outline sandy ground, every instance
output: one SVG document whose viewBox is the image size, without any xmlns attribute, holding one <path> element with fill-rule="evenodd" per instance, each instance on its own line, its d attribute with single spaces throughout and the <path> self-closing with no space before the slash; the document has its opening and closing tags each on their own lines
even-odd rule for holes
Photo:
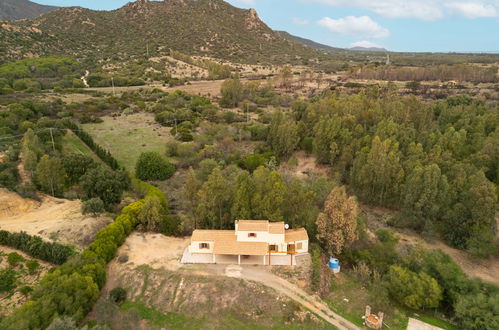
<svg viewBox="0 0 499 330">
<path fill-rule="evenodd" d="M 132 269 L 142 265 L 146 265 L 154 269 L 161 269 L 172 270 L 184 273 L 207 276 L 224 276 L 243 279 L 248 281 L 257 282 L 271 288 L 295 301 L 340 329 L 358 329 L 358 327 L 329 309 L 329 307 L 316 296 L 311 296 L 299 287 L 276 275 L 272 274 L 271 268 L 264 266 L 243 265 L 195 264 L 183 265 L 179 263 L 183 251 L 188 245 L 190 240 L 186 238 L 175 238 L 153 233 L 132 233 L 119 250 L 117 256 L 108 266 L 108 278 L 105 291 L 118 285 L 124 269 Z"/>
<path fill-rule="evenodd" d="M 443 330 L 443 329 L 426 323 L 422 321 L 413 318 L 409 318 L 408 327 L 407 325 L 407 330 Z"/>
<path fill-rule="evenodd" d="M 86 246 L 93 240 L 96 232 L 112 221 L 112 219 L 104 216 L 96 218 L 82 215 L 80 211 L 81 207 L 81 201 L 77 200 L 73 201 L 55 198 L 48 196 L 42 196 L 42 202 L 25 199 L 14 193 L 8 191 L 4 189 L 0 189 L 0 229 L 12 232 L 17 232 L 24 231 L 32 235 L 38 235 L 47 240 L 54 240 L 66 244 L 74 244 L 78 246 Z"/>
<path fill-rule="evenodd" d="M 296 152 L 292 155 L 298 162 L 297 166 L 290 166 L 289 161 L 281 163 L 280 170 L 281 172 L 288 173 L 296 177 L 301 178 L 305 178 L 311 175 L 327 176 L 330 167 L 318 165 L 316 162 L 316 157 L 311 155 L 307 155 L 304 151 L 300 151 Z"/>
</svg>

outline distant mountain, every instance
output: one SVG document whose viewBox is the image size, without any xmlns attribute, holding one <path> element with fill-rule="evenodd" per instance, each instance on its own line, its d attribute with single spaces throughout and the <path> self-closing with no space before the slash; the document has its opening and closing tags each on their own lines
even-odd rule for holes
<svg viewBox="0 0 499 330">
<path fill-rule="evenodd" d="M 117 59 L 126 59 L 132 56 L 144 56 L 148 48 L 150 56 L 165 54 L 171 49 L 192 55 L 202 55 L 242 62 L 261 63 L 284 63 L 290 61 L 297 61 L 303 58 L 317 58 L 320 53 L 300 43 L 287 40 L 262 22 L 255 10 L 239 9 L 221 0 L 168 0 L 163 2 L 143 0 L 138 0 L 113 11 L 97 11 L 76 7 L 63 8 L 34 19 L 0 24 L 0 61 L 12 60 L 26 56 L 37 56 L 62 54 L 88 58 Z"/>
<path fill-rule="evenodd" d="M 337 48 L 326 45 L 304 38 L 293 35 L 285 31 L 276 31 L 281 37 L 287 40 L 294 42 L 299 43 L 316 50 L 324 52 L 336 52 L 344 49 L 338 48 Z"/>
<path fill-rule="evenodd" d="M 58 9 L 58 7 L 42 5 L 26 0 L 0 0 L 0 20 L 15 20 L 29 18 L 34 18 L 52 11 Z"/>
<path fill-rule="evenodd" d="M 374 52 L 388 52 L 388 50 L 384 48 L 372 47 L 360 47 L 359 46 L 355 47 L 349 48 L 350 50 L 357 51 Z"/>
</svg>

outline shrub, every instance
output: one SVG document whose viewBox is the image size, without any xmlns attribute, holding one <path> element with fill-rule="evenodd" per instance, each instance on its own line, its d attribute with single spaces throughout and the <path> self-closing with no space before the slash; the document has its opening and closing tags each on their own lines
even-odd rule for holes
<svg viewBox="0 0 499 330">
<path fill-rule="evenodd" d="M 175 166 L 170 163 L 167 159 L 156 152 L 143 152 L 140 156 L 137 162 L 136 167 L 136 174 L 139 179 L 144 180 L 165 180 L 169 178 L 174 174 L 175 170 Z"/>
<path fill-rule="evenodd" d="M 4 292 L 12 290 L 15 287 L 16 275 L 15 271 L 11 268 L 6 268 L 8 269 L 0 270 L 0 292 Z"/>
<path fill-rule="evenodd" d="M 15 267 L 19 262 L 24 261 L 24 258 L 22 256 L 15 252 L 11 252 L 13 253 L 9 253 L 8 256 L 7 260 L 10 266 Z"/>
<path fill-rule="evenodd" d="M 112 301 L 118 305 L 122 303 L 126 300 L 127 293 L 125 289 L 121 287 L 117 287 L 113 289 L 110 292 L 109 296 L 111 300 Z"/>
<path fill-rule="evenodd" d="M 33 290 L 34 289 L 30 286 L 24 286 L 19 289 L 19 292 L 25 296 L 28 296 Z"/>
<path fill-rule="evenodd" d="M 29 274 L 34 274 L 37 270 L 39 268 L 39 264 L 38 261 L 34 260 L 28 260 L 26 263 L 26 265 L 28 269 Z"/>
<path fill-rule="evenodd" d="M 94 198 L 92 198 L 88 200 L 83 202 L 82 207 L 82 213 L 85 214 L 91 213 L 95 216 L 97 213 L 101 213 L 105 211 L 105 206 L 102 200 L 98 197 Z"/>
</svg>

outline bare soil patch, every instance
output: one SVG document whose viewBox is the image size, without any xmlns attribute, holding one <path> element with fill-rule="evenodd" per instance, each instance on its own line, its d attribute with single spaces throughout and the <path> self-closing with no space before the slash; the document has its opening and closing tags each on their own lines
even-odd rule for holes
<svg viewBox="0 0 499 330">
<path fill-rule="evenodd" d="M 64 244 L 72 244 L 83 247 L 92 242 L 97 232 L 113 220 L 106 216 L 95 217 L 85 216 L 81 214 L 81 201 L 77 200 L 72 201 L 68 200 L 55 198 L 44 195 L 41 202 L 25 199 L 14 193 L 0 188 L 0 229 L 12 232 L 17 232 L 24 231 L 31 235 L 36 235 L 40 236 L 46 240 L 60 242 Z"/>
<path fill-rule="evenodd" d="M 316 161 L 316 157 L 312 155 L 307 155 L 304 151 L 300 151 L 294 153 L 288 161 L 281 163 L 280 170 L 281 172 L 290 174 L 296 177 L 301 178 L 305 178 L 312 175 L 327 176 L 329 170 L 329 166 L 324 166 L 318 165 Z M 295 164 L 291 164 L 290 161 L 294 158 L 298 162 Z"/>
</svg>

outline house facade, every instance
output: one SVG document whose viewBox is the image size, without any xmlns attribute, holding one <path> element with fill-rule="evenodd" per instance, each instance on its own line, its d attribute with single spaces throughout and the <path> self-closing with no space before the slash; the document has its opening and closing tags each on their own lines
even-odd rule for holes
<svg viewBox="0 0 499 330">
<path fill-rule="evenodd" d="M 194 230 L 190 244 L 187 251 L 191 258 L 184 258 L 193 262 L 216 263 L 226 263 L 272 265 L 296 265 L 296 256 L 308 253 L 309 238 L 307 232 L 304 228 L 294 229 L 285 229 L 285 222 L 270 222 L 266 220 L 240 220 L 235 222 L 235 230 Z"/>
</svg>

